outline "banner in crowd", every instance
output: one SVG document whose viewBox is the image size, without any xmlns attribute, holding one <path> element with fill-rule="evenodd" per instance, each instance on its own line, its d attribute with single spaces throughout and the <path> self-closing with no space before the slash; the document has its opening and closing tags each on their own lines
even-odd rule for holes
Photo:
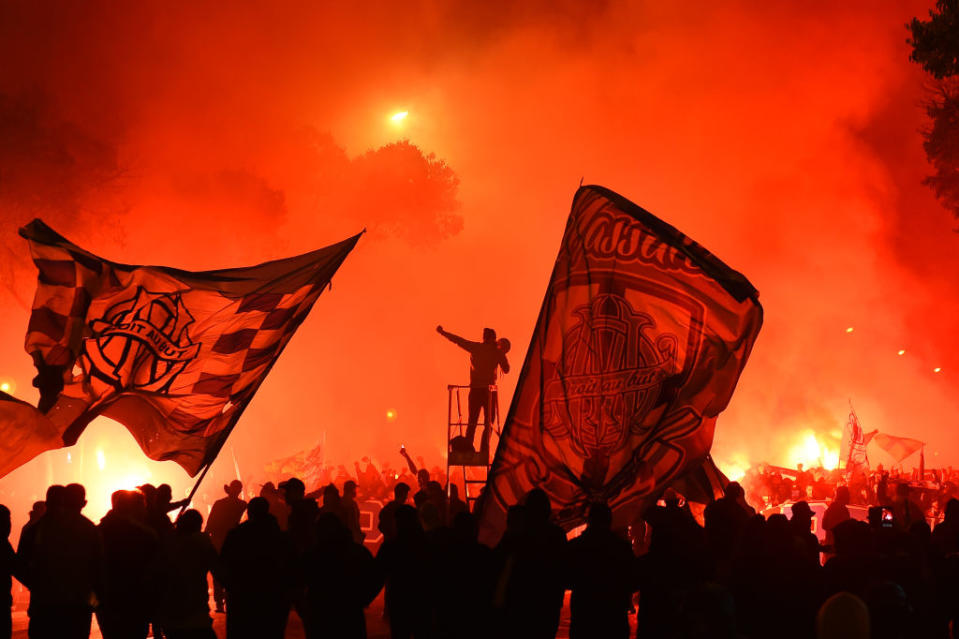
<svg viewBox="0 0 959 639">
<path fill-rule="evenodd" d="M 763 321 L 757 292 L 747 279 L 676 229 L 614 192 L 594 185 L 577 190 L 551 278 L 490 473 L 481 518 L 482 540 L 495 543 L 505 526 L 506 510 L 534 486 L 546 490 L 561 525 L 568 529 L 584 521 L 590 503 L 602 500 L 612 507 L 617 526 L 630 523 L 667 485 L 708 464 L 704 477 L 717 476 L 708 458 L 716 417 L 727 406 Z"/>
<path fill-rule="evenodd" d="M 865 434 L 854 410 L 850 409 L 849 417 L 845 426 L 840 448 L 840 455 L 841 467 L 849 471 L 859 470 L 866 471 L 870 467 L 867 453 L 867 446 L 869 442 L 876 434 L 876 430 Z"/>
<path fill-rule="evenodd" d="M 73 444 L 93 417 L 104 415 L 125 425 L 150 459 L 176 461 L 193 476 L 213 458 L 276 360 L 360 236 L 303 255 L 246 268 L 191 272 L 166 267 L 127 265 L 104 260 L 69 242 L 37 219 L 19 231 L 29 244 L 39 277 L 25 344 L 39 372 L 35 382 L 41 393 L 39 410 L 6 396 L 0 398 L 0 477 L 44 450 Z"/>
<path fill-rule="evenodd" d="M 904 437 L 894 436 L 882 433 L 876 433 L 872 440 L 876 445 L 890 455 L 897 463 L 901 462 L 911 455 L 922 449 L 924 442 L 914 439 Z"/>
</svg>

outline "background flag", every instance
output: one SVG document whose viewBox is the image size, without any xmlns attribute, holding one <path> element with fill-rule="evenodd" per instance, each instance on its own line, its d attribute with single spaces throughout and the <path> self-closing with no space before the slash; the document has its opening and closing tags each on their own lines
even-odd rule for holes
<svg viewBox="0 0 959 639">
<path fill-rule="evenodd" d="M 4 474 L 44 450 L 74 443 L 87 424 L 100 414 L 125 424 L 150 459 L 176 461 L 193 475 L 210 462 L 287 343 L 360 236 L 310 253 L 246 268 L 191 272 L 165 267 L 126 265 L 104 260 L 72 244 L 37 219 L 19 231 L 27 239 L 40 275 L 25 342 L 39 373 L 35 381 L 41 392 L 39 410 L 0 397 L 0 442 L 14 436 L 16 444 L 1 449 L 0 473 Z"/>
<path fill-rule="evenodd" d="M 590 502 L 605 501 L 613 508 L 616 525 L 626 525 L 670 484 L 706 464 L 716 417 L 728 403 L 763 321 L 757 292 L 747 279 L 671 226 L 622 197 L 600 186 L 584 186 L 577 191 L 559 252 L 491 470 L 481 520 L 483 541 L 495 543 L 505 526 L 506 509 L 535 486 L 549 494 L 561 525 L 568 529 L 584 521 Z M 710 462 L 703 473 L 707 480 L 716 473 Z"/>
<path fill-rule="evenodd" d="M 876 433 L 872 440 L 876 445 L 886 452 L 897 462 L 901 462 L 911 455 L 923 448 L 924 442 L 915 439 L 890 435 L 882 433 Z"/>
</svg>

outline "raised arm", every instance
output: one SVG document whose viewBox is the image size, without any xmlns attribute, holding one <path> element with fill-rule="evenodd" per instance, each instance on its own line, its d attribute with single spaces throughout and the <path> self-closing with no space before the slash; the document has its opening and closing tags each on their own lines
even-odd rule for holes
<svg viewBox="0 0 959 639">
<path fill-rule="evenodd" d="M 441 325 L 439 325 L 436 330 L 441 335 L 462 348 L 466 350 L 470 350 L 470 348 L 474 343 L 448 331 L 445 331 Z"/>
<path fill-rule="evenodd" d="M 417 474 L 418 470 L 415 464 L 409 455 L 404 446 L 402 446 L 400 450 L 400 454 L 404 457 L 411 472 L 414 476 Z"/>
<path fill-rule="evenodd" d="M 508 360 L 505 353 L 501 353 L 499 360 L 499 366 L 504 374 L 509 373 L 510 367 Z"/>
</svg>

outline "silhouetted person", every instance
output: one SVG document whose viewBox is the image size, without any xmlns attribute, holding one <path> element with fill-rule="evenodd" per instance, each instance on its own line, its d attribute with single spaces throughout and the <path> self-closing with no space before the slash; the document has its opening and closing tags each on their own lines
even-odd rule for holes
<svg viewBox="0 0 959 639">
<path fill-rule="evenodd" d="M 738 549 L 740 537 L 746 524 L 755 512 L 745 501 L 745 495 L 740 483 L 730 482 L 725 489 L 723 497 L 709 504 L 704 511 L 705 530 L 708 544 L 715 560 L 719 577 L 723 579 L 728 576 L 733 556 Z"/>
<path fill-rule="evenodd" d="M 427 637 L 430 630 L 431 604 L 427 596 L 430 585 L 427 570 L 430 558 L 426 538 L 415 509 L 407 505 L 401 505 L 395 511 L 396 536 L 383 542 L 375 559 L 385 579 L 385 601 L 388 612 L 392 639 L 402 639 Z"/>
<path fill-rule="evenodd" d="M 566 536 L 563 530 L 549 521 L 551 508 L 548 496 L 540 489 L 533 489 L 526 495 L 521 527 L 522 532 L 511 542 L 516 545 L 505 569 L 508 573 L 507 582 L 502 584 L 503 574 L 496 588 L 506 587 L 504 627 L 500 630 L 509 636 L 533 639 L 541 637 L 554 637 L 558 629 L 565 588 L 562 574 L 566 547 Z"/>
<path fill-rule="evenodd" d="M 944 517 L 943 521 L 937 524 L 932 533 L 932 542 L 942 555 L 947 555 L 959 552 L 959 500 L 952 498 L 946 504 Z"/>
<path fill-rule="evenodd" d="M 848 487 L 844 486 L 839 486 L 836 490 L 835 498 L 825 511 L 822 522 L 822 528 L 826 531 L 825 540 L 825 545 L 829 547 L 834 547 L 834 536 L 833 531 L 837 525 L 851 518 L 848 506 L 850 499 L 850 495 Z M 834 551 L 830 550 L 827 559 Z"/>
<path fill-rule="evenodd" d="M 217 552 L 221 551 L 223 544 L 228 533 L 238 525 L 247 506 L 246 502 L 240 497 L 243 486 L 239 480 L 234 480 L 223 487 L 226 496 L 214 502 L 206 522 L 205 532 L 210 538 Z M 225 592 L 218 579 L 214 578 L 214 601 L 217 612 L 224 612 Z"/>
<path fill-rule="evenodd" d="M 317 516 L 324 514 L 332 514 L 346 526 L 347 516 L 342 502 L 342 498 L 334 483 L 330 483 L 323 488 L 322 495 L 322 506 L 320 506 Z"/>
<path fill-rule="evenodd" d="M 257 497 L 250 500 L 247 510 L 247 520 L 228 533 L 222 547 L 219 576 L 226 589 L 227 611 L 227 639 L 283 639 L 289 612 L 295 567 L 295 553 L 290 539 L 280 529 L 269 509 L 269 503 L 265 498 Z"/>
<path fill-rule="evenodd" d="M 216 639 L 209 613 L 209 595 L 207 575 L 217 568 L 217 554 L 209 537 L 201 532 L 203 520 L 199 512 L 191 509 L 184 512 L 177 520 L 174 533 L 162 539 L 161 588 L 158 604 L 158 618 L 162 628 L 168 639 Z"/>
<path fill-rule="evenodd" d="M 333 513 L 323 513 L 317 520 L 316 544 L 305 554 L 304 563 L 308 610 L 307 639 L 318 639 L 332 637 L 347 639 L 365 639 L 367 635 L 364 610 L 372 601 L 382 587 L 383 581 L 373 556 L 363 545 L 355 542 L 348 528 Z"/>
<path fill-rule="evenodd" d="M 104 546 L 104 565 L 103 586 L 99 595 L 100 604 L 97 610 L 97 619 L 104 639 L 142 639 L 146 637 L 151 616 L 152 606 L 157 594 L 155 587 L 155 571 L 157 567 L 159 543 L 156 533 L 142 521 L 145 515 L 145 502 L 142 493 L 131 491 L 115 491 L 111 497 L 112 508 L 103 518 L 98 527 Z"/>
<path fill-rule="evenodd" d="M 261 487 L 259 496 L 265 498 L 268 502 L 270 506 L 270 512 L 276 520 L 281 530 L 287 531 L 288 523 L 289 510 L 280 492 L 272 482 L 268 482 Z"/>
<path fill-rule="evenodd" d="M 366 534 L 361 530 L 360 519 L 360 511 L 356 501 L 357 489 L 357 483 L 351 479 L 344 483 L 343 494 L 341 498 L 341 506 L 346 519 L 347 527 L 350 531 L 353 542 L 362 544 Z"/>
<path fill-rule="evenodd" d="M 384 536 L 384 540 L 394 539 L 397 533 L 395 519 L 395 514 L 398 508 L 406 504 L 410 490 L 410 486 L 404 482 L 398 482 L 394 488 L 394 498 L 380 509 L 379 515 L 378 528 Z"/>
<path fill-rule="evenodd" d="M 11 531 L 11 518 L 9 509 L 5 506 L 0 505 L 0 550 L 0 586 L 3 590 L 0 594 L 3 602 L 0 606 L 0 639 L 10 639 L 12 632 L 12 577 L 17 571 L 17 557 L 8 539 Z"/>
<path fill-rule="evenodd" d="M 47 493 L 47 511 L 28 532 L 27 538 L 21 540 L 20 548 L 23 582 L 30 590 L 29 635 L 31 639 L 86 639 L 90 632 L 92 609 L 95 593 L 100 587 L 100 572 L 102 557 L 102 545 L 95 525 L 80 513 L 86 504 L 84 488 L 78 484 L 71 484 L 65 487 L 52 487 Z"/>
<path fill-rule="evenodd" d="M 806 501 L 798 501 L 791 506 L 791 513 L 790 526 L 793 533 L 805 552 L 806 557 L 812 565 L 819 566 L 820 562 L 819 546 L 818 539 L 811 531 L 813 512 Z"/>
<path fill-rule="evenodd" d="M 448 513 L 449 521 L 455 524 L 456 518 L 460 513 L 468 513 L 469 509 L 466 502 L 459 498 L 458 484 L 449 483 L 449 498 Z"/>
<path fill-rule="evenodd" d="M 481 450 L 488 450 L 490 426 L 494 418 L 489 387 L 496 384 L 497 367 L 507 374 L 510 369 L 506 354 L 508 350 L 508 341 L 498 345 L 495 330 L 488 328 L 483 328 L 483 342 L 473 342 L 446 331 L 441 326 L 437 326 L 437 332 L 470 353 L 470 389 L 468 397 L 468 422 L 466 436 L 466 441 L 472 448 L 480 412 L 484 413 L 484 429 L 481 442 Z"/>
<path fill-rule="evenodd" d="M 916 502 L 911 499 L 910 488 L 907 483 L 903 482 L 896 485 L 896 498 L 893 504 L 894 522 L 895 527 L 903 531 L 908 531 L 914 522 L 920 521 L 924 521 L 924 515 L 922 510 Z"/>
<path fill-rule="evenodd" d="M 612 532 L 612 511 L 604 504 L 593 504 L 589 510 L 587 528 L 581 535 L 569 542 L 567 550 L 567 585 L 572 592 L 570 602 L 570 639 L 580 639 L 627 638 L 629 634 L 628 614 L 631 608 L 631 585 L 633 558 L 630 544 Z"/>
</svg>

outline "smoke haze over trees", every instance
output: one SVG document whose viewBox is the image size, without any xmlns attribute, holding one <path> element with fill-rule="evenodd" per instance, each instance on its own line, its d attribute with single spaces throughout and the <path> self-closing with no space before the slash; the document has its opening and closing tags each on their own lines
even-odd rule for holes
<svg viewBox="0 0 959 639">
<path fill-rule="evenodd" d="M 317 248 L 369 229 L 274 369 L 230 439 L 242 472 L 325 441 L 329 460 L 395 459 L 399 443 L 434 464 L 444 453 L 446 385 L 467 379 L 468 361 L 432 330 L 438 323 L 470 338 L 489 325 L 512 341 L 514 368 L 518 373 L 579 180 L 609 186 L 674 225 L 751 279 L 760 292 L 767 320 L 730 406 L 718 421 L 714 449 L 720 462 L 736 455 L 782 463 L 798 431 L 840 429 L 852 398 L 865 427 L 928 441 L 926 464 L 959 463 L 959 348 L 955 219 L 921 181 L 936 170 L 924 158 L 920 129 L 928 123 L 921 99 L 928 76 L 910 59 L 902 25 L 932 9 L 932 2 L 846 3 L 819 6 L 748 3 L 372 2 L 360 10 L 350 3 L 224 3 L 201 1 L 189 3 L 0 3 L 0 304 L 0 374 L 17 382 L 17 396 L 33 401 L 32 365 L 22 346 L 36 274 L 16 229 L 38 215 L 73 241 L 108 259 L 200 270 L 252 264 Z M 209 482 L 214 487 L 233 474 L 232 458 L 218 460 Z M 30 485 L 45 485 L 46 460 L 32 464 Z M 93 424 L 85 436 L 92 448 L 109 426 Z M 503 410 L 518 375 L 501 379 Z M 402 110 L 410 115 L 398 125 L 389 116 Z"/>
</svg>

